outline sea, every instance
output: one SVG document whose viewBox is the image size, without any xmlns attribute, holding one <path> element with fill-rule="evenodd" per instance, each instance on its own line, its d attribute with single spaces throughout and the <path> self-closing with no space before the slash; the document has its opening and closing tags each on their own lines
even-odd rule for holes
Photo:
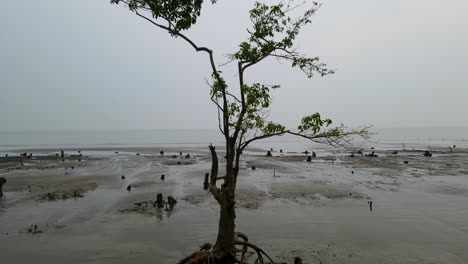
<svg viewBox="0 0 468 264">
<path fill-rule="evenodd" d="M 206 147 L 210 144 L 223 147 L 223 137 L 219 130 L 190 130 L 186 129 L 170 130 L 132 130 L 110 131 L 34 131 L 0 132 L 0 155 L 18 152 L 25 150 L 44 149 L 101 148 L 150 147 Z M 468 127 L 419 127 L 415 128 L 371 128 L 369 137 L 365 139 L 361 138 L 353 138 L 353 149 L 363 148 L 388 149 L 427 149 L 433 147 L 446 148 L 455 146 L 464 148 L 468 148 Z M 275 151 L 282 150 L 286 153 L 302 152 L 306 150 L 313 151 L 329 150 L 333 148 L 326 144 L 318 144 L 306 139 L 287 135 L 254 142 L 248 147 L 264 150 L 274 149 Z"/>
</svg>

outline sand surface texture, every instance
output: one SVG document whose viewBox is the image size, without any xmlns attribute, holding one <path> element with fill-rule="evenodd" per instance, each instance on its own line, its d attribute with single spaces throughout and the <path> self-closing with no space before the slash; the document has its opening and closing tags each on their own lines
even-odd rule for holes
<svg viewBox="0 0 468 264">
<path fill-rule="evenodd" d="M 405 151 L 394 155 L 389 151 L 375 151 L 380 157 L 350 157 L 348 152 L 322 153 L 308 163 L 304 154 L 284 154 L 274 151 L 274 157 L 265 157 L 265 152 L 250 151 L 243 156 L 237 188 L 237 230 L 248 235 L 251 241 L 262 247 L 278 261 L 292 263 L 294 256 L 301 256 L 306 263 L 468 263 L 468 152 L 462 148 L 451 152 L 434 150 L 432 157 L 424 157 L 420 151 Z M 218 204 L 202 187 L 205 173 L 210 171 L 211 159 L 207 149 L 165 148 L 165 155 L 159 155 L 160 148 L 130 148 L 125 149 L 81 149 L 82 158 L 75 150 L 66 150 L 65 158 L 56 157 L 54 150 L 35 150 L 31 159 L 15 157 L 0 158 L 0 176 L 8 180 L 3 187 L 4 197 L 0 199 L 0 263 L 174 263 L 206 242 L 214 242 L 217 234 Z M 165 199 L 169 194 L 178 201 L 173 210 L 155 208 L 156 193 L 162 193 Z M 373 211 L 369 207 L 369 201 L 373 201 Z"/>
</svg>

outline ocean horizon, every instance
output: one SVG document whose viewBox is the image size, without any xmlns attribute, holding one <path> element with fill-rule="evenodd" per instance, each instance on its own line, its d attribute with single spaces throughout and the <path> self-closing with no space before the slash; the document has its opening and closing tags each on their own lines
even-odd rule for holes
<svg viewBox="0 0 468 264">
<path fill-rule="evenodd" d="M 0 132 L 0 152 L 13 151 L 23 149 L 50 148 L 58 148 L 117 147 L 168 146 L 176 145 L 191 146 L 204 146 L 209 144 L 222 145 L 225 140 L 219 130 L 205 129 L 143 129 L 141 130 L 113 130 L 35 131 Z M 445 146 L 458 145 L 462 147 L 468 147 L 468 127 L 415 127 L 411 128 L 370 128 L 371 135 L 365 143 L 366 146 L 373 145 L 382 148 L 390 148 L 394 145 L 401 144 L 428 146 Z M 266 149 L 283 147 L 292 151 L 301 151 L 310 147 L 316 148 L 316 144 L 302 138 L 287 135 L 255 142 L 251 146 Z"/>
</svg>

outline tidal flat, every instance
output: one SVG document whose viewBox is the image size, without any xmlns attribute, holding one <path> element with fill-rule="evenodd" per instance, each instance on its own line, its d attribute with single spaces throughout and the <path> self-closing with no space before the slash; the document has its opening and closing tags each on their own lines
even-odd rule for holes
<svg viewBox="0 0 468 264">
<path fill-rule="evenodd" d="M 309 163 L 305 154 L 272 152 L 273 157 L 265 157 L 265 151 L 253 149 L 243 154 L 237 187 L 237 231 L 247 234 L 252 242 L 260 246 L 279 262 L 292 263 L 294 257 L 299 256 L 307 263 L 468 263 L 468 149 L 458 148 L 451 151 L 434 148 L 432 157 L 424 157 L 421 151 L 401 151 L 396 154 L 389 150 L 373 150 L 379 157 L 357 156 L 351 157 L 348 151 L 322 152 Z M 173 263 L 196 250 L 204 243 L 216 241 L 218 210 L 217 202 L 203 188 L 204 173 L 210 172 L 211 158 L 207 148 L 164 147 L 164 155 L 160 155 L 161 148 L 82 148 L 80 158 L 76 150 L 66 149 L 64 159 L 55 156 L 57 149 L 24 150 L 34 154 L 31 158 L 19 158 L 19 154 L 0 158 L 0 176 L 8 181 L 3 187 L 4 197 L 0 199 L 0 245 L 2 262 L 21 263 Z M 178 201 L 172 210 L 159 209 L 153 206 L 157 193 L 173 197 Z M 225 156 L 221 148 L 219 157 Z M 369 205 L 372 200 L 372 212 Z"/>
</svg>

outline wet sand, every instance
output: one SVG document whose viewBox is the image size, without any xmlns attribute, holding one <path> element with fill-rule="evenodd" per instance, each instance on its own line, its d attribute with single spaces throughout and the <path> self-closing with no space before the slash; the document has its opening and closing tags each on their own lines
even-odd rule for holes
<svg viewBox="0 0 468 264">
<path fill-rule="evenodd" d="M 454 153 L 436 149 L 432 157 L 423 157 L 420 151 L 405 151 L 392 156 L 391 151 L 376 151 L 379 157 L 350 157 L 348 152 L 321 153 L 309 163 L 304 154 L 290 154 L 283 156 L 273 151 L 274 157 L 265 157 L 263 152 L 252 150 L 244 155 L 237 190 L 237 230 L 247 234 L 252 242 L 262 247 L 279 261 L 292 263 L 294 256 L 301 256 L 305 263 L 468 263 L 468 151 L 458 148 Z M 0 199 L 0 238 L 1 260 L 11 263 L 163 263 L 174 263 L 206 242 L 214 242 L 217 230 L 218 208 L 216 202 L 207 192 L 202 190 L 204 174 L 210 171 L 210 157 L 207 149 L 191 148 L 164 148 L 165 155 L 161 157 L 157 148 L 100 149 L 82 149 L 82 161 L 76 160 L 77 151 L 66 150 L 66 159 L 57 159 L 51 149 L 34 150 L 33 159 L 22 161 L 0 158 L 0 176 L 7 178 L 7 183 L 2 187 L 6 197 Z M 159 210 L 143 203 L 156 200 L 156 192 L 174 196 L 178 201 L 173 211 Z M 373 201 L 373 212 L 369 210 L 368 201 Z M 184 156 L 188 151 L 192 155 L 188 160 Z M 132 191 L 127 191 L 127 185 L 132 185 Z M 166 180 L 159 179 L 163 173 Z"/>
</svg>

